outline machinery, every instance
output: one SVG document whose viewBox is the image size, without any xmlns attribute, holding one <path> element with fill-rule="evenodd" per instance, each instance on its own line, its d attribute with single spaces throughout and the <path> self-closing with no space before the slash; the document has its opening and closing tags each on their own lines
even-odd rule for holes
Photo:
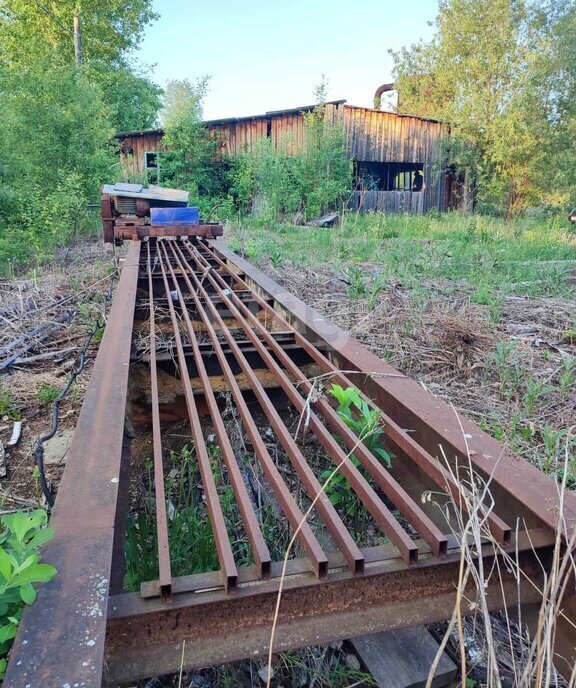
<svg viewBox="0 0 576 688">
<path fill-rule="evenodd" d="M 120 244 L 125 240 L 140 239 L 147 237 L 179 236 L 213 238 L 223 235 L 223 228 L 219 223 L 200 222 L 197 207 L 188 207 L 188 191 L 154 186 L 144 187 L 139 184 L 117 183 L 112 185 L 103 185 L 102 190 L 101 211 L 104 241 Z"/>
</svg>

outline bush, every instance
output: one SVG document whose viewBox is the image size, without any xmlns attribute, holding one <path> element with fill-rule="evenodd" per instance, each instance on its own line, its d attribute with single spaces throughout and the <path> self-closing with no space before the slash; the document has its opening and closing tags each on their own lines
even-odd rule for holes
<svg viewBox="0 0 576 688">
<path fill-rule="evenodd" d="M 292 219 L 300 213 L 304 219 L 316 216 L 340 205 L 351 184 L 352 164 L 346 155 L 346 144 L 344 128 L 340 122 L 326 122 L 324 106 L 319 105 L 315 110 L 304 115 L 304 138 L 302 147 L 291 156 L 294 143 L 290 136 L 283 137 L 276 148 L 269 138 L 261 141 L 254 152 L 240 156 L 233 175 L 232 192 L 242 210 L 247 209 L 252 201 L 256 213 L 271 221 L 285 218 Z"/>
<path fill-rule="evenodd" d="M 40 509 L 29 513 L 21 512 L 3 516 L 0 520 L 1 531 L 0 536 L 0 679 L 4 676 L 7 665 L 7 657 L 17 632 L 19 623 L 22 616 L 25 604 L 31 604 L 35 601 L 36 592 L 32 584 L 48 582 L 56 573 L 56 569 L 50 565 L 40 563 L 39 547 L 53 537 L 54 530 L 46 527 L 47 516 L 45 511 Z"/>
</svg>

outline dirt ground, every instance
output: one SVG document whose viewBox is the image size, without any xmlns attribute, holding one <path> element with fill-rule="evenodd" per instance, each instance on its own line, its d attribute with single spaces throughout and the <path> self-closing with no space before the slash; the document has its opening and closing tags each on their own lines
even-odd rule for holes
<svg viewBox="0 0 576 688">
<path fill-rule="evenodd" d="M 351 299 L 348 293 L 346 276 L 327 266 L 312 268 L 287 264 L 277 267 L 264 257 L 258 266 L 270 277 L 353 335 L 373 352 L 441 398 L 513 450 L 548 472 L 554 473 L 562 447 L 561 436 L 554 436 L 576 423 L 576 339 L 565 334 L 571 332 L 576 312 L 576 302 L 554 298 L 531 298 L 511 296 L 505 299 L 497 323 L 492 319 L 488 306 L 473 304 L 467 292 L 459 293 L 453 284 L 439 280 L 422 287 L 426 298 L 418 300 L 398 282 L 385 284 L 375 304 L 367 298 Z M 377 269 L 377 264 L 362 264 L 361 269 L 367 273 Z M 567 368 L 562 386 L 558 383 Z"/>
<path fill-rule="evenodd" d="M 7 445 L 15 420 L 22 420 L 22 439 L 15 448 L 6 449 L 6 478 L 0 482 L 0 495 L 4 510 L 43 503 L 32 450 L 37 437 L 50 431 L 52 423 L 52 403 L 78 365 L 79 355 L 96 323 L 104 323 L 106 298 L 116 272 L 112 247 L 97 240 L 84 240 L 59 251 L 52 261 L 24 276 L 2 281 L 0 292 L 0 350 L 30 329 L 47 324 L 54 327 L 45 339 L 35 339 L 35 346 L 26 352 L 9 367 L 0 372 L 0 441 Z M 98 331 L 87 349 L 85 365 L 60 405 L 58 437 L 74 430 L 97 350 L 100 335 Z M 56 488 L 63 471 L 64 463 L 48 463 L 46 467 L 47 478 Z M 21 347 L 15 347 L 4 355 L 17 351 Z M 47 357 L 40 360 L 33 359 L 39 355 Z"/>
</svg>

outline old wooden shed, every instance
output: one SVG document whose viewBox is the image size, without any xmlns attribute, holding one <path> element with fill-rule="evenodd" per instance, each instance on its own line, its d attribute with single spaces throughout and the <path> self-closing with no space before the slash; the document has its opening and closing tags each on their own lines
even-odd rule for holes
<svg viewBox="0 0 576 688">
<path fill-rule="evenodd" d="M 341 121 L 345 129 L 347 154 L 354 162 L 354 177 L 351 181 L 349 204 L 351 209 L 422 213 L 434 208 L 444 210 L 451 206 L 454 197 L 452 177 L 441 170 L 439 140 L 449 133 L 448 126 L 436 120 L 348 105 L 342 100 L 326 103 L 324 116 L 331 121 Z M 314 109 L 314 104 L 286 110 L 267 112 L 261 115 L 205 121 L 205 125 L 218 143 L 216 161 L 254 150 L 258 142 L 269 137 L 275 147 L 284 146 L 291 154 L 303 146 L 304 138 L 304 114 Z M 148 181 L 156 181 L 158 174 L 156 151 L 163 136 L 163 129 L 125 132 L 117 134 L 123 166 L 129 173 L 146 177 Z"/>
</svg>

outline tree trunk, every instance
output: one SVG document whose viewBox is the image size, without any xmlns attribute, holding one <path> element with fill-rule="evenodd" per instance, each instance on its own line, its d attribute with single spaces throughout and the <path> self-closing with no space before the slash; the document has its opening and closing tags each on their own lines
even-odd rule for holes
<svg viewBox="0 0 576 688">
<path fill-rule="evenodd" d="M 82 42 L 81 33 L 81 19 L 79 15 L 74 15 L 73 20 L 74 32 L 74 47 L 76 67 L 81 68 L 83 60 Z"/>
</svg>

